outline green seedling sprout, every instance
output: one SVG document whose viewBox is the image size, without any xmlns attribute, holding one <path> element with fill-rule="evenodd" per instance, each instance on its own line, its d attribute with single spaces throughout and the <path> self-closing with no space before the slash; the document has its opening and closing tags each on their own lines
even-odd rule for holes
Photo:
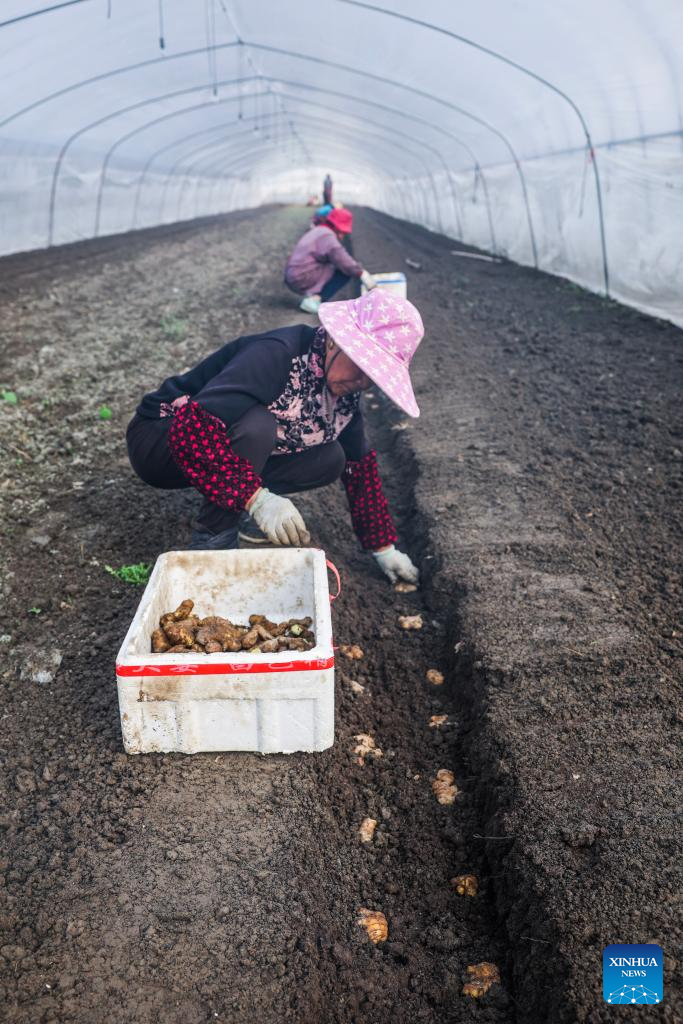
<svg viewBox="0 0 683 1024">
<path fill-rule="evenodd" d="M 40 607 L 39 607 L 34 606 L 29 609 L 29 613 L 32 614 L 37 615 L 41 614 L 42 610 Z"/>
<path fill-rule="evenodd" d="M 106 571 L 124 582 L 136 585 L 144 585 L 148 582 L 152 567 L 151 564 L 141 562 L 134 565 L 124 565 L 116 569 L 108 565 L 104 567 Z"/>
<path fill-rule="evenodd" d="M 180 337 L 185 333 L 186 327 L 186 322 L 177 317 L 173 314 L 169 314 L 161 318 L 160 323 L 161 328 L 166 335 L 174 337 Z"/>
<path fill-rule="evenodd" d="M 101 405 L 99 409 L 99 416 L 100 420 L 110 420 L 112 417 L 112 410 L 106 405 Z"/>
<path fill-rule="evenodd" d="M 0 398 L 8 404 L 13 405 L 17 405 L 18 401 L 17 395 L 14 391 L 5 389 L 0 389 Z"/>
</svg>

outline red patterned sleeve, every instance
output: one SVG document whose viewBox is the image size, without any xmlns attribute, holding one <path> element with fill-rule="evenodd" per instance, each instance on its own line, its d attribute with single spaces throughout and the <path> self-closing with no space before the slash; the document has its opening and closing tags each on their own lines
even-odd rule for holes
<svg viewBox="0 0 683 1024">
<path fill-rule="evenodd" d="M 261 485 L 260 478 L 249 461 L 237 455 L 232 449 L 225 424 L 192 400 L 175 412 L 168 434 L 169 447 L 174 460 L 189 483 L 213 503 L 225 509 L 241 510 Z"/>
<path fill-rule="evenodd" d="M 361 461 L 347 461 L 342 479 L 346 491 L 354 529 L 364 549 L 373 550 L 395 543 L 398 538 L 382 487 L 377 464 L 376 452 L 372 450 Z"/>
</svg>

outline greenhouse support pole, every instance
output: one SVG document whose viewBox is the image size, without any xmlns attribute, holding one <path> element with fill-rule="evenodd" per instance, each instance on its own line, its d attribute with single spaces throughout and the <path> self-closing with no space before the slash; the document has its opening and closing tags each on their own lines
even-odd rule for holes
<svg viewBox="0 0 683 1024">
<path fill-rule="evenodd" d="M 328 124 L 328 120 L 311 115 L 299 113 L 294 115 L 291 110 L 287 112 L 292 130 L 296 133 L 296 126 L 291 119 L 297 116 L 305 118 L 315 123 L 324 124 Z M 216 143 L 210 143 L 202 146 L 195 152 L 209 148 L 225 147 L 231 145 L 231 140 L 227 140 Z M 354 129 L 349 128 L 345 131 L 354 138 L 356 137 Z M 416 161 L 421 162 L 419 157 L 414 154 L 407 151 L 410 156 Z M 375 169 L 372 163 L 368 162 L 364 165 L 374 171 Z M 394 145 L 390 140 L 386 140 L 383 145 L 388 146 Z M 337 123 L 335 126 L 335 132 L 339 132 L 341 126 Z M 189 172 L 185 171 L 185 182 L 187 182 L 189 176 Z M 326 141 L 325 145 L 329 148 L 330 143 Z M 186 153 L 185 159 L 189 156 Z M 344 148 L 342 152 L 347 152 Z M 189 154 L 190 158 L 193 155 Z"/>
<path fill-rule="evenodd" d="M 142 131 L 171 119 L 181 113 L 195 112 L 210 106 L 214 107 L 220 104 L 235 102 L 242 97 L 227 97 L 218 101 L 212 100 L 186 108 L 181 111 L 174 111 L 160 116 L 142 126 L 138 126 L 117 139 L 109 148 L 105 155 L 99 177 L 97 194 L 94 233 L 94 238 L 99 236 L 103 195 L 109 164 L 116 149 Z M 224 86 L 243 82 L 242 78 L 224 82 Z"/>
<path fill-rule="evenodd" d="M 518 175 L 524 202 L 534 266 L 538 270 L 538 256 L 534 230 L 524 173 L 513 145 L 504 133 L 486 120 L 455 104 L 440 97 L 404 84 L 395 80 L 337 62 L 291 50 L 268 45 L 249 42 L 248 45 L 259 50 L 294 57 L 324 66 L 341 69 L 368 79 L 402 89 L 414 95 L 420 96 L 462 115 L 485 127 L 501 140 L 514 162 Z"/>
<path fill-rule="evenodd" d="M 205 84 L 178 90 L 132 104 L 101 117 L 72 133 L 62 146 L 58 155 L 53 172 L 50 194 L 48 217 L 48 246 L 53 245 L 57 187 L 62 165 L 67 153 L 73 142 L 88 131 L 124 113 L 128 113 L 143 107 L 149 103 L 205 90 Z M 232 79 L 219 82 L 217 85 L 234 84 L 237 80 Z"/>
<path fill-rule="evenodd" d="M 540 74 L 494 50 L 464 36 L 420 19 L 376 6 L 360 0 L 339 0 L 343 3 L 379 13 L 423 27 L 454 39 L 512 67 L 548 88 L 568 103 L 578 118 L 585 136 L 587 149 L 593 167 L 598 213 L 605 293 L 609 298 L 609 276 L 605 228 L 601 183 L 593 143 L 587 123 L 580 109 L 574 100 L 560 88 Z"/>
</svg>

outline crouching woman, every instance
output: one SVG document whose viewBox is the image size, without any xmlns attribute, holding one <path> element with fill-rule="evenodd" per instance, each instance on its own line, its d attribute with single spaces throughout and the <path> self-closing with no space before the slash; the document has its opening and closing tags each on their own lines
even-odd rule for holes
<svg viewBox="0 0 683 1024">
<path fill-rule="evenodd" d="M 204 497 L 190 542 L 190 549 L 236 549 L 238 538 L 304 547 L 310 539 L 304 520 L 288 494 L 316 489 L 341 478 L 346 491 L 353 526 L 363 548 L 372 553 L 388 578 L 416 582 L 419 573 L 408 556 L 395 547 L 397 535 L 382 488 L 375 453 L 366 442 L 360 395 L 374 383 L 411 417 L 420 415 L 409 378 L 409 363 L 424 334 L 419 311 L 407 301 L 375 290 L 355 300 L 325 304 L 320 311 L 321 327 L 291 326 L 232 341 L 187 372 L 165 380 L 158 389 L 143 398 L 127 431 L 129 458 L 136 473 L 147 484 L 162 489 L 194 488 Z"/>
<path fill-rule="evenodd" d="M 321 303 L 329 302 L 335 294 L 353 279 L 358 278 L 368 290 L 376 286 L 375 278 L 345 249 L 343 242 L 349 239 L 353 228 L 352 212 L 342 208 L 334 208 L 309 229 L 299 240 L 289 256 L 285 270 L 284 282 L 294 293 L 304 296 L 298 308 L 307 313 L 318 313 Z"/>
</svg>

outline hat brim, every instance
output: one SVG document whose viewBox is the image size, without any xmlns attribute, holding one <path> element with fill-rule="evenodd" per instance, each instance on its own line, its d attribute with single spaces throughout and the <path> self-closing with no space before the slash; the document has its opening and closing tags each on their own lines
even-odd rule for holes
<svg viewBox="0 0 683 1024">
<path fill-rule="evenodd" d="M 318 310 L 318 318 L 340 349 L 404 412 L 412 418 L 419 418 L 420 411 L 416 401 L 408 368 L 382 349 L 351 317 L 348 332 L 341 333 L 337 325 L 329 325 L 329 320 L 334 318 L 335 308 L 347 304 L 343 302 L 323 303 Z"/>
</svg>

